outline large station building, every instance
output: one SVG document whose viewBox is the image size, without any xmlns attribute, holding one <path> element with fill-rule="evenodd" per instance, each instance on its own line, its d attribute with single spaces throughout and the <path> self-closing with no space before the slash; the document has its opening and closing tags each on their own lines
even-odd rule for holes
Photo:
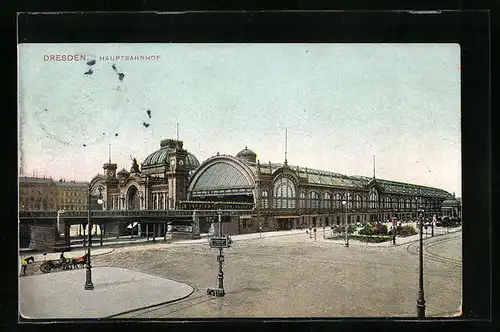
<svg viewBox="0 0 500 332">
<path fill-rule="evenodd" d="M 218 202 L 245 203 L 253 209 L 246 214 L 235 217 L 225 227 L 230 234 L 257 232 L 261 226 L 264 231 L 336 225 L 345 223 L 384 221 L 392 219 L 407 220 L 415 218 L 419 209 L 423 209 L 426 216 L 449 214 L 460 217 L 460 202 L 450 193 L 442 189 L 381 179 L 375 177 L 349 176 L 329 171 L 313 169 L 302 166 L 289 165 L 286 160 L 282 163 L 260 163 L 255 152 L 246 148 L 234 155 L 216 155 L 200 163 L 194 155 L 184 149 L 182 140 L 165 139 L 161 141 L 159 149 L 146 157 L 140 165 L 135 160 L 129 172 L 124 168 L 117 172 L 117 165 L 110 161 L 103 165 L 104 173 L 96 176 L 91 182 L 95 186 L 100 187 L 104 202 L 103 210 L 151 210 L 182 209 L 186 203 L 203 208 L 203 202 Z M 210 225 L 207 220 L 200 220 L 200 232 L 207 232 Z M 167 229 L 159 228 L 155 230 L 160 237 Z M 124 231 L 127 224 L 118 227 Z"/>
</svg>

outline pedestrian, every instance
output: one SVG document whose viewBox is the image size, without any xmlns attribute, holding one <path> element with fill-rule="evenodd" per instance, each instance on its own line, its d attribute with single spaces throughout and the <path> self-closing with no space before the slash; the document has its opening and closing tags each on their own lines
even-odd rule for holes
<svg viewBox="0 0 500 332">
<path fill-rule="evenodd" d="M 25 258 L 22 258 L 20 262 L 21 264 L 21 276 L 25 276 L 26 274 L 27 264 L 28 264 Z"/>
<path fill-rule="evenodd" d="M 30 257 L 21 258 L 20 262 L 21 264 L 21 276 L 25 276 L 26 274 L 27 265 L 34 262 L 34 257 L 32 256 L 28 256 Z"/>
</svg>

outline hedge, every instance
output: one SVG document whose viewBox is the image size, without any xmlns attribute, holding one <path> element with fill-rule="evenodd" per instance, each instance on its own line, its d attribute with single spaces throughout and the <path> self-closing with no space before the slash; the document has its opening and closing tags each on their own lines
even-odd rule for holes
<svg viewBox="0 0 500 332">
<path fill-rule="evenodd" d="M 388 229 L 386 225 L 384 224 L 373 224 L 375 225 L 366 224 L 359 232 L 360 235 L 365 235 L 369 236 L 374 235 L 387 235 L 388 233 Z"/>
<path fill-rule="evenodd" d="M 345 233 L 345 226 L 332 226 L 331 229 L 334 233 L 343 234 Z M 352 225 L 349 225 L 348 228 L 348 233 L 351 234 L 355 232 L 356 231 L 356 227 Z"/>
<path fill-rule="evenodd" d="M 351 240 L 358 240 L 362 242 L 377 243 L 385 242 L 388 241 L 392 240 L 392 236 L 374 236 L 354 235 L 350 235 L 349 238 Z M 338 235 L 336 236 L 331 236 L 326 238 L 326 239 L 333 240 L 344 240 L 345 236 Z"/>
<path fill-rule="evenodd" d="M 350 237 L 357 240 L 358 240 L 362 242 L 377 243 L 384 242 L 392 240 L 392 236 L 374 236 L 358 235 L 354 235 Z"/>
</svg>

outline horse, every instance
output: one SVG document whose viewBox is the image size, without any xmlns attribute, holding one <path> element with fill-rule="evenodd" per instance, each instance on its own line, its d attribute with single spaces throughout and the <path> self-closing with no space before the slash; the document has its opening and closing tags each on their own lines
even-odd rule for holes
<svg viewBox="0 0 500 332">
<path fill-rule="evenodd" d="M 82 268 L 87 261 L 88 254 L 84 254 L 86 255 L 76 258 L 72 258 L 71 260 L 71 264 L 74 269 L 79 268 L 79 264 L 80 266 L 81 264 Z"/>
</svg>

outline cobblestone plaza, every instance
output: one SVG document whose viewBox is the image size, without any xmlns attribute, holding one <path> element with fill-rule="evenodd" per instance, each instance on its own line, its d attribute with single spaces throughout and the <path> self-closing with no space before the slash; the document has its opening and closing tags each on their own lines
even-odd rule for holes
<svg viewBox="0 0 500 332">
<path fill-rule="evenodd" d="M 115 318 L 178 318 L 219 317 L 415 317 L 418 286 L 418 241 L 395 246 L 368 246 L 354 240 L 349 248 L 318 236 L 316 241 L 305 233 L 295 234 L 235 241 L 232 248 L 225 250 L 224 273 L 226 296 L 221 298 L 206 296 L 206 288 L 215 286 L 217 273 L 216 250 L 209 250 L 207 243 L 189 244 L 161 244 L 137 247 L 119 248 L 112 253 L 95 257 L 94 266 L 115 266 L 127 268 L 189 284 L 196 290 L 188 299 L 154 308 L 135 311 Z M 461 302 L 461 252 L 462 248 L 461 231 L 425 239 L 424 246 L 424 284 L 428 317 L 450 316 L 458 313 Z"/>
</svg>

